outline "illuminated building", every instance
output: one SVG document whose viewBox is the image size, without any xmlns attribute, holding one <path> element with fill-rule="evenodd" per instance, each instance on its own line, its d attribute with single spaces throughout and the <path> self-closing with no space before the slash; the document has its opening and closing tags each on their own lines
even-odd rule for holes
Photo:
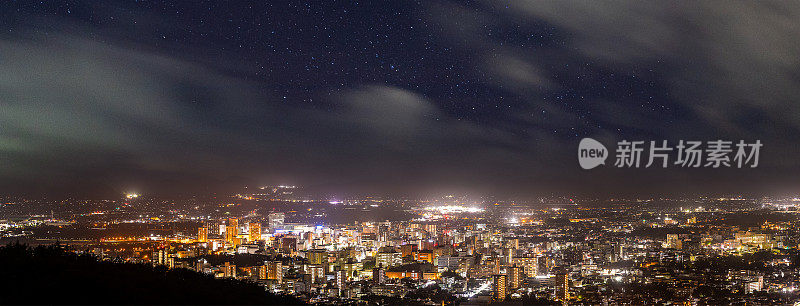
<svg viewBox="0 0 800 306">
<path fill-rule="evenodd" d="M 424 250 L 433 250 L 435 247 L 435 241 L 431 240 L 425 240 L 421 241 L 421 249 Z"/>
<path fill-rule="evenodd" d="M 462 258 L 463 257 L 451 256 L 439 256 L 437 257 L 436 258 L 436 264 L 438 267 L 452 271 L 456 271 L 459 267 L 460 262 Z"/>
<path fill-rule="evenodd" d="M 401 257 L 411 256 L 414 257 L 414 254 L 417 250 L 417 245 L 413 244 L 404 244 L 406 245 L 401 245 Z"/>
<path fill-rule="evenodd" d="M 422 275 L 422 272 L 414 271 L 386 271 L 385 274 L 387 278 L 400 279 L 405 278 L 409 278 L 413 279 L 418 280 L 422 278 L 421 273 Z"/>
<path fill-rule="evenodd" d="M 508 287 L 511 291 L 521 287 L 522 281 L 524 276 L 522 267 L 512 266 L 507 269 L 508 279 Z"/>
<path fill-rule="evenodd" d="M 327 252 L 323 249 L 314 249 L 316 250 L 311 250 L 307 252 L 307 258 L 310 264 L 314 265 L 318 265 L 323 264 L 327 256 Z"/>
<path fill-rule="evenodd" d="M 528 277 L 536 277 L 538 274 L 538 268 L 539 262 L 538 257 L 517 257 L 513 259 L 513 264 L 523 268 L 524 274 Z"/>
<path fill-rule="evenodd" d="M 509 248 L 516 250 L 519 249 L 519 239 L 517 238 L 511 238 L 506 241 L 506 247 Z"/>
<path fill-rule="evenodd" d="M 393 252 L 379 252 L 376 256 L 376 266 L 387 268 L 390 267 L 400 265 L 402 261 L 401 253 Z"/>
<path fill-rule="evenodd" d="M 427 232 L 432 236 L 436 236 L 437 232 L 437 228 L 436 224 L 425 224 L 424 229 Z"/>
<path fill-rule="evenodd" d="M 303 242 L 302 242 L 304 245 L 303 249 L 307 249 L 311 247 L 313 245 L 314 241 L 314 233 L 312 232 L 305 232 L 307 233 L 303 233 Z"/>
<path fill-rule="evenodd" d="M 225 232 L 226 236 L 226 243 L 230 245 L 236 245 L 236 241 L 235 240 L 237 239 L 236 234 L 236 228 L 233 226 L 228 225 Z"/>
<path fill-rule="evenodd" d="M 754 292 L 763 290 L 764 284 L 764 280 L 763 276 L 758 276 L 753 280 L 745 283 L 744 287 L 745 291 L 745 293 L 750 294 L 754 293 Z"/>
<path fill-rule="evenodd" d="M 348 280 L 355 275 L 358 271 L 362 270 L 363 266 L 362 262 L 348 261 L 342 265 L 342 270 L 346 271 L 346 275 Z"/>
<path fill-rule="evenodd" d="M 205 268 L 208 263 L 209 262 L 205 259 L 200 259 L 196 261 L 194 269 L 195 269 L 195 271 L 203 273 L 205 270 Z"/>
<path fill-rule="evenodd" d="M 492 301 L 504 301 L 507 295 L 507 275 L 494 275 L 493 278 Z"/>
<path fill-rule="evenodd" d="M 200 227 L 198 228 L 198 232 L 197 241 L 200 242 L 207 242 L 208 240 L 208 228 L 204 227 Z"/>
<path fill-rule="evenodd" d="M 261 224 L 259 223 L 250 223 L 249 226 L 249 235 L 248 240 L 251 241 L 257 241 L 261 240 Z"/>
<path fill-rule="evenodd" d="M 616 262 L 622 260 L 624 257 L 624 249 L 622 244 L 620 243 L 616 243 L 613 247 L 613 252 L 611 260 L 612 262 Z"/>
<path fill-rule="evenodd" d="M 384 284 L 385 282 L 386 277 L 385 273 L 385 269 L 381 267 L 375 267 L 377 268 L 373 268 L 372 273 L 373 271 L 373 282 L 376 284 Z"/>
<path fill-rule="evenodd" d="M 223 273 L 224 277 L 228 278 L 235 278 L 237 273 L 236 268 L 236 266 L 231 264 L 230 262 L 225 262 L 224 265 L 223 269 Z"/>
<path fill-rule="evenodd" d="M 281 238 L 280 243 L 281 251 L 285 254 L 294 254 L 297 250 L 297 238 L 293 237 L 285 237 Z"/>
<path fill-rule="evenodd" d="M 257 278 L 260 280 L 266 280 L 268 276 L 268 265 L 260 265 L 262 266 L 257 266 Z"/>
<path fill-rule="evenodd" d="M 513 254 L 514 250 L 510 248 L 506 248 L 502 250 L 503 252 L 503 258 L 502 263 L 508 265 L 512 265 L 513 263 Z"/>
<path fill-rule="evenodd" d="M 267 274 L 266 278 L 271 280 L 275 280 L 279 283 L 281 283 L 283 278 L 282 263 L 281 261 L 272 261 L 267 263 Z"/>
<path fill-rule="evenodd" d="M 421 261 L 425 261 L 429 263 L 433 263 L 435 258 L 434 255 L 433 251 L 429 250 L 425 250 L 418 253 L 417 256 L 416 260 Z"/>
<path fill-rule="evenodd" d="M 312 283 L 312 278 L 311 274 L 305 273 L 301 275 L 300 286 L 295 286 L 295 291 L 300 292 L 310 292 L 313 281 Z"/>
<path fill-rule="evenodd" d="M 735 240 L 738 244 L 747 246 L 752 248 L 761 249 L 770 249 L 774 247 L 772 240 L 769 234 L 761 234 L 753 232 L 748 231 L 746 232 L 739 232 L 735 233 Z"/>
<path fill-rule="evenodd" d="M 268 220 L 269 230 L 274 233 L 277 230 L 283 230 L 284 228 L 284 220 L 285 216 L 284 213 L 270 213 L 268 216 Z"/>
<path fill-rule="evenodd" d="M 154 266 L 161 265 L 167 265 L 168 263 L 167 255 L 167 251 L 163 249 L 158 249 L 152 253 L 151 261 Z"/>
<path fill-rule="evenodd" d="M 375 295 L 382 296 L 393 297 L 397 296 L 401 296 L 408 292 L 408 289 L 402 286 L 396 285 L 380 285 L 378 286 L 373 286 L 371 289 L 371 293 Z"/>
<path fill-rule="evenodd" d="M 315 284 L 320 284 L 325 282 L 325 272 L 322 265 L 309 265 L 308 268 L 308 273 L 311 274 L 311 282 Z"/>
<path fill-rule="evenodd" d="M 453 250 L 450 246 L 446 244 L 447 245 L 439 246 L 433 249 L 435 258 L 436 257 L 445 256 L 449 256 L 453 254 Z"/>
<path fill-rule="evenodd" d="M 239 234 L 238 229 L 239 231 L 239 226 L 238 219 L 236 218 L 229 218 L 228 221 L 227 226 L 229 227 L 233 227 L 234 230 L 233 235 L 236 236 Z"/>
<path fill-rule="evenodd" d="M 344 270 L 338 270 L 336 272 L 335 270 L 335 275 L 336 287 L 343 290 L 347 281 L 347 277 Z"/>
<path fill-rule="evenodd" d="M 239 244 L 237 248 L 236 247 L 236 252 L 239 254 L 255 254 L 259 252 L 260 248 L 261 247 L 257 244 Z"/>
<path fill-rule="evenodd" d="M 679 234 L 667 234 L 666 239 L 666 248 L 681 249 L 682 247 L 682 242 L 679 238 Z"/>
<path fill-rule="evenodd" d="M 556 291 L 556 298 L 561 301 L 565 301 L 569 299 L 569 279 L 568 274 L 564 273 L 559 273 L 555 275 Z"/>
</svg>

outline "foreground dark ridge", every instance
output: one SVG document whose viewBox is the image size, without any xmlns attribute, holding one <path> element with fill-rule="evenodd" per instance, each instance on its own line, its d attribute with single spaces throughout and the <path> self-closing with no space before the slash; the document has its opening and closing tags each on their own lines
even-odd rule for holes
<svg viewBox="0 0 800 306">
<path fill-rule="evenodd" d="M 271 294 L 255 284 L 229 279 L 216 279 L 210 276 L 184 269 L 170 269 L 139 264 L 119 263 L 100 261 L 89 255 L 79 255 L 66 251 L 60 246 L 41 246 L 34 248 L 18 243 L 0 247 L 0 267 L 4 275 L 0 280 L 0 303 L 5 304 L 229 304 L 272 305 L 303 304 L 295 298 Z"/>
</svg>

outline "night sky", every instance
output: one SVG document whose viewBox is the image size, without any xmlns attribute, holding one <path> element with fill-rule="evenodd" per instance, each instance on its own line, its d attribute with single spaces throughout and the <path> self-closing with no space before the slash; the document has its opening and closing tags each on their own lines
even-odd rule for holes
<svg viewBox="0 0 800 306">
<path fill-rule="evenodd" d="M 7 1 L 0 2 L 0 192 L 114 194 L 131 191 L 166 194 L 231 190 L 246 185 L 296 184 L 324 193 L 427 194 L 447 192 L 504 195 L 582 194 L 586 195 L 720 193 L 797 193 L 800 189 L 800 2 L 767 2 L 423 1 L 301 2 L 247 1 Z M 690 169 L 682 168 L 618 169 L 608 166 L 586 171 L 577 166 L 577 143 L 588 136 L 613 147 L 619 140 L 762 140 L 760 163 L 756 169 Z"/>
</svg>

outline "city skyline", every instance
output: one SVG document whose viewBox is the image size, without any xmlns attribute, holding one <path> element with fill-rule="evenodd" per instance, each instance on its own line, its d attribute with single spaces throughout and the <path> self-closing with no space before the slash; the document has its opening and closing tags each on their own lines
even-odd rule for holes
<svg viewBox="0 0 800 306">
<path fill-rule="evenodd" d="M 41 201 L 5 198 L 0 208 L 0 257 L 15 261 L 32 256 L 24 265 L 7 267 L 11 273 L 0 286 L 26 292 L 34 289 L 14 280 L 40 277 L 85 282 L 108 278 L 102 271 L 86 280 L 95 262 L 117 270 L 136 271 L 135 277 L 157 284 L 138 289 L 135 302 L 197 303 L 196 286 L 203 278 L 208 286 L 228 286 L 211 296 L 215 303 L 234 304 L 257 300 L 261 304 L 307 303 L 312 304 L 349 304 L 363 302 L 383 304 L 506 305 L 584 305 L 632 303 L 796 305 L 800 299 L 798 292 L 797 212 L 800 207 L 800 198 L 718 198 L 696 197 L 656 200 L 617 200 L 576 203 L 557 201 L 540 203 L 492 202 L 477 205 L 451 195 L 437 200 L 396 200 L 367 197 L 338 201 L 309 201 L 294 192 L 297 186 L 278 186 L 250 194 L 231 194 L 210 198 L 192 198 L 176 201 L 131 194 L 112 200 L 55 201 L 43 213 Z M 35 289 L 81 296 L 70 300 L 93 304 L 114 300 L 114 296 L 81 294 L 88 287 L 46 282 Z M 48 261 L 59 259 L 61 267 L 75 267 L 74 256 L 80 256 L 80 274 L 53 272 Z M 109 292 L 129 294 L 128 279 L 103 283 Z M 62 303 L 44 296 L 11 294 L 13 301 Z M 172 279 L 168 283 L 153 282 L 163 273 Z M 242 295 L 230 295 L 231 290 L 241 290 Z M 180 280 L 169 275 L 184 275 Z"/>
</svg>

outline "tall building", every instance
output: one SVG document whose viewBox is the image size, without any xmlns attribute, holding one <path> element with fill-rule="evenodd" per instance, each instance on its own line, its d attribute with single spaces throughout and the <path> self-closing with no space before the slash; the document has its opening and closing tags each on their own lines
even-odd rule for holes
<svg viewBox="0 0 800 306">
<path fill-rule="evenodd" d="M 358 262 L 353 260 L 349 260 L 349 261 L 341 265 L 341 269 L 345 271 L 348 279 L 349 280 L 355 276 L 358 272 L 362 270 L 363 266 L 362 262 Z"/>
<path fill-rule="evenodd" d="M 520 288 L 522 284 L 523 276 L 524 278 L 523 268 L 518 266 L 511 266 L 513 267 L 508 267 L 507 271 L 508 277 L 508 289 L 513 290 Z"/>
<path fill-rule="evenodd" d="M 236 278 L 237 275 L 236 274 L 237 270 L 235 265 L 233 265 L 229 262 L 225 262 L 224 265 L 224 269 L 223 273 L 224 277 L 227 277 Z"/>
<path fill-rule="evenodd" d="M 402 260 L 401 253 L 393 252 L 378 252 L 376 256 L 376 266 L 387 268 L 398 265 L 402 264 Z"/>
<path fill-rule="evenodd" d="M 435 248 L 436 244 L 436 242 L 435 241 L 431 239 L 432 240 L 424 240 L 420 241 L 420 248 L 423 250 L 432 250 Z"/>
<path fill-rule="evenodd" d="M 198 232 L 197 241 L 200 242 L 207 242 L 208 240 L 208 228 L 204 226 L 198 228 Z"/>
<path fill-rule="evenodd" d="M 268 265 L 264 264 L 266 265 L 257 266 L 257 279 L 262 280 L 264 280 L 268 279 Z"/>
<path fill-rule="evenodd" d="M 432 236 L 436 236 L 437 234 L 437 225 L 435 224 L 425 224 L 424 229 L 428 234 Z"/>
<path fill-rule="evenodd" d="M 561 273 L 556 274 L 556 296 L 558 300 L 563 301 L 567 301 L 569 298 L 569 278 L 567 273 Z"/>
<path fill-rule="evenodd" d="M 492 297 L 493 301 L 504 301 L 506 297 L 507 293 L 507 275 L 493 275 L 493 286 Z"/>
<path fill-rule="evenodd" d="M 750 294 L 754 293 L 755 292 L 763 290 L 764 283 L 763 276 L 757 276 L 759 277 L 752 278 L 751 281 L 745 283 L 744 287 L 745 291 L 745 293 Z"/>
<path fill-rule="evenodd" d="M 667 234 L 666 239 L 666 248 L 681 249 L 682 247 L 682 242 L 679 238 L 679 234 Z"/>
<path fill-rule="evenodd" d="M 251 241 L 257 241 L 261 240 L 261 223 L 256 222 L 254 223 L 250 223 L 249 226 L 249 235 L 248 240 Z"/>
<path fill-rule="evenodd" d="M 314 238 L 315 240 L 314 233 L 312 232 L 307 232 L 302 234 L 303 240 L 302 244 L 304 244 L 304 249 L 306 249 L 311 248 L 314 244 Z"/>
<path fill-rule="evenodd" d="M 280 261 L 272 261 L 267 263 L 267 276 L 266 278 L 271 280 L 275 280 L 279 283 L 281 283 L 283 274 L 282 267 L 282 262 Z"/>
<path fill-rule="evenodd" d="M 268 220 L 269 230 L 274 233 L 277 230 L 282 230 L 284 227 L 284 220 L 285 216 L 284 213 L 270 213 L 268 216 Z"/>
<path fill-rule="evenodd" d="M 510 248 L 515 250 L 519 249 L 519 239 L 517 238 L 510 238 L 506 240 L 505 244 L 507 248 Z"/>
<path fill-rule="evenodd" d="M 616 262 L 624 259 L 625 255 L 624 253 L 624 249 L 622 243 L 615 243 L 613 247 L 612 262 Z"/>
<path fill-rule="evenodd" d="M 315 284 L 321 284 L 325 282 L 325 273 L 324 269 L 322 265 L 309 265 L 308 268 L 308 273 L 311 274 L 312 279 L 311 282 Z"/>
<path fill-rule="evenodd" d="M 238 229 L 239 231 L 239 226 L 238 219 L 236 218 L 229 218 L 228 221 L 228 227 L 233 227 L 234 230 L 233 235 L 235 236 L 239 234 Z"/>
<path fill-rule="evenodd" d="M 280 241 L 281 250 L 284 254 L 288 254 L 293 255 L 297 250 L 297 238 L 293 237 L 283 237 Z"/>
<path fill-rule="evenodd" d="M 513 263 L 518 266 L 522 268 L 524 272 L 526 277 L 536 277 L 538 274 L 539 262 L 538 257 L 517 257 L 513 259 Z"/>
<path fill-rule="evenodd" d="M 386 276 L 385 275 L 385 269 L 381 267 L 376 267 L 372 269 L 373 275 L 373 282 L 380 285 L 385 283 Z"/>
<path fill-rule="evenodd" d="M 327 258 L 327 253 L 325 249 L 315 249 L 313 250 L 309 250 L 306 255 L 308 260 L 309 264 L 316 265 L 320 265 L 324 263 Z"/>
<path fill-rule="evenodd" d="M 164 249 L 158 249 L 152 253 L 152 256 L 151 261 L 154 266 L 161 265 L 167 265 L 168 261 L 167 256 L 168 255 L 166 250 Z"/>
<path fill-rule="evenodd" d="M 207 228 L 207 232 L 214 235 L 223 234 L 220 230 L 220 226 L 222 222 L 221 222 L 217 220 L 207 220 L 202 226 Z M 224 231 L 224 226 L 223 229 Z"/>
<path fill-rule="evenodd" d="M 227 244 L 232 245 L 236 245 L 235 240 L 237 237 L 236 231 L 236 227 L 229 225 L 226 228 L 225 235 L 226 239 L 225 239 Z"/>
<path fill-rule="evenodd" d="M 336 272 L 335 270 L 335 275 L 336 287 L 340 289 L 344 289 L 347 279 L 346 272 L 342 270 L 337 270 Z"/>
<path fill-rule="evenodd" d="M 502 263 L 508 265 L 512 265 L 513 263 L 513 255 L 514 249 L 510 248 L 504 248 L 502 252 L 503 252 L 503 258 Z"/>
<path fill-rule="evenodd" d="M 436 264 L 439 268 L 448 270 L 453 271 L 457 271 L 462 260 L 466 260 L 466 257 L 450 256 L 440 256 L 436 258 Z"/>
<path fill-rule="evenodd" d="M 409 256 L 413 256 L 414 254 L 417 250 L 417 245 L 413 244 L 404 244 L 406 245 L 401 245 L 401 256 L 404 257 Z"/>
</svg>

